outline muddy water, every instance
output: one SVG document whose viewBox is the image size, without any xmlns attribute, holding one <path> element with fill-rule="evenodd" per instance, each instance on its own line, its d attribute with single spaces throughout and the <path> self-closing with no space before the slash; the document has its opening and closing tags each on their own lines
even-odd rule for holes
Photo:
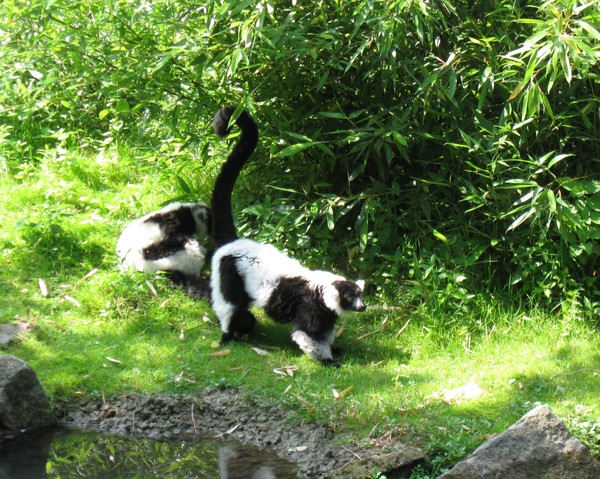
<svg viewBox="0 0 600 479">
<path fill-rule="evenodd" d="M 125 437 L 94 432 L 77 431 L 62 429 L 53 429 L 21 436 L 0 442 L 0 479 L 86 478 L 101 479 L 185 479 L 199 478 L 216 479 L 286 479 L 299 477 L 296 466 L 268 451 L 235 442 L 210 439 L 187 441 L 160 441 L 148 439 Z"/>
</svg>

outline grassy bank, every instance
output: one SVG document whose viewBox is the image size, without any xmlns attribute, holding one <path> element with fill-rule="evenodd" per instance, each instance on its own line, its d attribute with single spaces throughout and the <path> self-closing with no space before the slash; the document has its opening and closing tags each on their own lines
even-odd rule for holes
<svg viewBox="0 0 600 479">
<path fill-rule="evenodd" d="M 285 404 L 294 420 L 312 419 L 332 426 L 339 434 L 340 441 L 354 440 L 378 445 L 395 439 L 415 441 L 429 452 L 436 473 L 471 451 L 491 434 L 500 432 L 538 403 L 548 404 L 596 454 L 600 453 L 597 430 L 600 426 L 600 342 L 596 328 L 575 296 L 552 314 L 483 294 L 470 301 L 468 308 L 450 311 L 434 302 L 399 302 L 341 319 L 338 342 L 344 351 L 342 369 L 326 369 L 304 357 L 290 341 L 288 328 L 276 325 L 264 317 L 252 342 L 218 347 L 219 329 L 209 305 L 171 289 L 164 277 L 118 272 L 114 248 L 118 235 L 127 222 L 173 198 L 192 199 L 192 195 L 207 196 L 205 191 L 186 191 L 184 183 L 165 179 L 173 164 L 146 153 L 117 149 L 101 153 L 58 149 L 45 156 L 35 167 L 28 163 L 2 174 L 0 181 L 0 322 L 25 321 L 31 326 L 24 338 L 6 351 L 31 363 L 54 403 L 135 391 L 191 393 L 206 387 L 235 386 L 256 397 Z M 453 398 L 445 393 L 473 382 L 481 389 L 473 399 Z M 183 161 L 177 164 L 178 175 L 200 185 L 195 163 Z"/>
</svg>

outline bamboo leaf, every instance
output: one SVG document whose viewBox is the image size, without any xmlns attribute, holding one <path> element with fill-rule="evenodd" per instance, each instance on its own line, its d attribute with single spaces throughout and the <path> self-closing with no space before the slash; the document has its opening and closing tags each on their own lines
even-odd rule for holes
<svg viewBox="0 0 600 479">
<path fill-rule="evenodd" d="M 549 208 L 552 213 L 556 212 L 557 207 L 556 204 L 556 198 L 553 191 L 550 189 L 547 190 L 547 195 L 549 206 Z"/>
<path fill-rule="evenodd" d="M 511 94 L 508 99 L 510 101 L 514 100 L 521 92 L 523 89 L 525 85 L 525 82 L 522 81 L 517 85 Z"/>
<path fill-rule="evenodd" d="M 276 158 L 292 156 L 314 145 L 314 142 L 310 142 L 302 143 L 297 143 L 289 146 L 280 151 L 273 156 Z"/>
<path fill-rule="evenodd" d="M 507 231 L 510 231 L 515 229 L 535 213 L 536 209 L 535 208 L 531 208 L 517 218 L 516 220 L 511 223 L 507 229 Z"/>
<path fill-rule="evenodd" d="M 597 30 L 591 25 L 585 21 L 583 20 L 577 20 L 577 23 L 593 38 L 600 41 L 600 32 Z"/>
<path fill-rule="evenodd" d="M 445 243 L 448 243 L 448 241 L 447 237 L 435 229 L 433 231 L 433 235 L 438 239 Z"/>
<path fill-rule="evenodd" d="M 568 56 L 568 52 L 566 48 L 564 48 L 559 57 L 563 70 L 565 78 L 569 84 L 570 82 L 571 84 L 572 76 L 572 70 L 570 60 Z"/>
</svg>

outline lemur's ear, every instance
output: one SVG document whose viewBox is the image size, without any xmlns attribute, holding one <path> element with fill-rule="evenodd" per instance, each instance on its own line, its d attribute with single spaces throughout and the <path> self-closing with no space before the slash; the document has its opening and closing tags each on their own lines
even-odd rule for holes
<svg viewBox="0 0 600 479">
<path fill-rule="evenodd" d="M 355 282 L 359 288 L 363 291 L 364 291 L 365 281 L 363 280 L 358 280 Z"/>
</svg>

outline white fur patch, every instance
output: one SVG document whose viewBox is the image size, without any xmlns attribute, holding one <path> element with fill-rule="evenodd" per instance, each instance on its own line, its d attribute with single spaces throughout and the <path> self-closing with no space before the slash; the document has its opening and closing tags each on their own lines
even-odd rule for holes
<svg viewBox="0 0 600 479">
<path fill-rule="evenodd" d="M 296 260 L 290 258 L 272 245 L 259 243 L 246 239 L 240 239 L 223 246 L 216 251 L 212 260 L 212 270 L 211 285 L 214 291 L 220 290 L 220 267 L 221 259 L 226 256 L 233 256 L 239 259 L 236 264 L 239 273 L 244 280 L 246 291 L 255 306 L 264 307 L 277 284 L 278 280 L 284 276 L 305 276 L 309 271 Z"/>
<path fill-rule="evenodd" d="M 331 284 L 336 281 L 345 281 L 343 277 L 330 272 L 317 270 L 318 271 L 310 271 L 309 275 L 307 276 L 310 281 L 310 285 L 315 289 L 320 289 L 322 294 L 323 300 L 325 304 L 331 311 L 335 311 L 339 316 L 344 314 L 345 312 L 340 305 L 340 299 L 338 290 Z"/>
<path fill-rule="evenodd" d="M 303 331 L 298 330 L 293 332 L 292 336 L 292 340 L 299 346 L 302 351 L 310 357 L 318 361 L 332 359 L 331 344 L 326 341 L 319 341 L 313 338 Z"/>
<path fill-rule="evenodd" d="M 160 228 L 154 223 L 143 223 L 145 217 L 129 224 L 122 233 L 118 240 L 116 249 L 120 262 L 121 269 L 134 269 L 140 271 L 144 271 L 153 272 L 158 270 L 151 271 L 151 265 L 146 265 L 146 261 L 143 257 L 142 252 L 143 249 L 160 240 L 161 236 Z"/>
<path fill-rule="evenodd" d="M 205 261 L 206 249 L 194 238 L 190 238 L 183 249 L 169 256 L 155 260 L 146 260 L 143 255 L 143 249 L 163 240 L 163 234 L 157 222 L 146 222 L 149 218 L 160 213 L 164 213 L 184 207 L 190 207 L 198 228 L 197 236 L 202 236 L 207 234 L 206 222 L 207 218 L 207 210 L 201 207 L 199 203 L 186 203 L 174 202 L 157 211 L 149 213 L 140 218 L 133 221 L 125 228 L 118 240 L 116 250 L 120 263 L 120 270 L 132 269 L 143 272 L 152 273 L 159 271 L 179 271 L 188 275 L 199 277 Z"/>
</svg>

